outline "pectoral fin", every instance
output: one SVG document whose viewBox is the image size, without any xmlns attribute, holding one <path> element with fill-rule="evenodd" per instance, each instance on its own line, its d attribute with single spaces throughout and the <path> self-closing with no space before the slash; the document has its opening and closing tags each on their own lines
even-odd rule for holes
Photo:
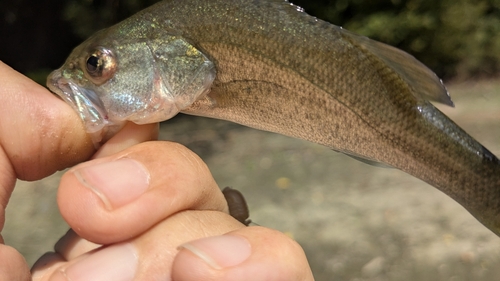
<svg viewBox="0 0 500 281">
<path fill-rule="evenodd" d="M 347 153 L 343 153 L 346 155 L 354 159 L 369 165 L 377 167 L 386 168 L 395 168 L 385 163 L 380 162 L 370 159 L 360 156 L 352 154 Z"/>
</svg>

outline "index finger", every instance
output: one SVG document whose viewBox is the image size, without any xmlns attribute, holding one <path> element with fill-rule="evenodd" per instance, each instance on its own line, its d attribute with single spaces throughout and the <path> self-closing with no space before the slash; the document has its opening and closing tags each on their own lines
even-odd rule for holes
<svg viewBox="0 0 500 281">
<path fill-rule="evenodd" d="M 37 180 L 47 176 L 57 171 L 73 165 L 90 157 L 94 151 L 94 147 L 90 139 L 87 135 L 76 113 L 67 105 L 43 87 L 9 67 L 0 61 L 0 213 L 0 231 L 3 227 L 5 218 L 5 209 L 17 179 L 28 180 Z"/>
<path fill-rule="evenodd" d="M 43 87 L 4 64 L 0 62 L 0 119 L 0 145 L 2 152 L 0 163 L 0 169 L 22 180 L 37 180 L 89 158 L 94 153 L 94 147 L 84 128 L 82 123 L 75 112 L 65 103 Z M 0 187 L 6 183 L 0 182 Z"/>
</svg>

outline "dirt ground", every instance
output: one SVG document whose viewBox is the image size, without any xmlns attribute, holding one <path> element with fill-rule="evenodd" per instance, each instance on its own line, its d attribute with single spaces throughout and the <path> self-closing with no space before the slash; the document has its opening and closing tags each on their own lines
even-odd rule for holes
<svg viewBox="0 0 500 281">
<path fill-rule="evenodd" d="M 251 218 L 256 223 L 283 231 L 297 240 L 305 250 L 317 280 L 383 281 L 388 280 L 429 281 L 438 280 L 463 281 L 467 280 L 484 281 L 498 280 L 500 273 L 500 239 L 479 223 L 459 205 L 445 195 L 423 182 L 397 170 L 372 167 L 318 145 L 273 134 L 254 130 L 225 122 L 201 118 L 181 117 L 162 125 L 162 138 L 183 143 L 199 154 L 207 163 L 220 187 L 231 186 L 240 190 L 245 194 L 251 210 Z M 55 200 L 58 174 L 43 181 L 28 183 L 19 181 L 7 211 L 7 221 L 3 234 L 7 243 L 19 249 L 31 264 L 44 252 L 49 251 L 54 243 L 67 229 L 58 212 Z M 449 87 L 456 105 L 455 109 L 439 107 L 449 116 L 496 155 L 500 157 L 500 82 L 483 82 L 479 84 L 470 83 L 456 84 Z"/>
</svg>

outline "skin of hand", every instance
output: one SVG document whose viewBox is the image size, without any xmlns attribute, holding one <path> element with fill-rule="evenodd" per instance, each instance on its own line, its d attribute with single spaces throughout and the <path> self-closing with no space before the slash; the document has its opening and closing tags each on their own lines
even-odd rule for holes
<svg viewBox="0 0 500 281">
<path fill-rule="evenodd" d="M 72 229 L 56 244 L 54 253 L 47 253 L 32 268 L 32 277 L 23 257 L 11 247 L 0 244 L 0 280 L 242 280 L 314 280 L 302 249 L 298 244 L 280 232 L 262 227 L 246 227 L 228 215 L 226 202 L 208 169 L 201 159 L 181 145 L 168 142 L 146 142 L 156 138 L 157 125 L 138 126 L 130 123 L 117 135 L 96 152 L 80 121 L 72 109 L 45 89 L 0 62 L 0 176 L 0 229 L 4 227 L 6 205 L 17 179 L 37 180 L 65 168 L 81 163 L 67 171 L 61 180 L 58 196 L 58 202 L 61 213 Z"/>
</svg>

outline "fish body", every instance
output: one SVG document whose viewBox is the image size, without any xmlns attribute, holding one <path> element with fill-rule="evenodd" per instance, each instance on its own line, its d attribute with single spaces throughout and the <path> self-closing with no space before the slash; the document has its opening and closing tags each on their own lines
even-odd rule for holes
<svg viewBox="0 0 500 281">
<path fill-rule="evenodd" d="M 496 234 L 500 236 L 500 160 L 433 106 L 429 99 L 453 105 L 445 88 L 435 74 L 411 56 L 397 49 L 355 34 L 306 14 L 300 8 L 282 0 L 212 0 L 208 1 L 186 0 L 170 0 L 161 2 L 110 28 L 100 31 L 76 48 L 62 67 L 48 77 L 48 87 L 65 99 L 79 112 L 89 131 L 99 138 L 113 133 L 128 120 L 138 123 L 158 122 L 169 118 L 178 112 L 227 120 L 255 128 L 315 142 L 365 161 L 384 164 L 400 169 L 434 186 L 453 198 Z"/>
</svg>

